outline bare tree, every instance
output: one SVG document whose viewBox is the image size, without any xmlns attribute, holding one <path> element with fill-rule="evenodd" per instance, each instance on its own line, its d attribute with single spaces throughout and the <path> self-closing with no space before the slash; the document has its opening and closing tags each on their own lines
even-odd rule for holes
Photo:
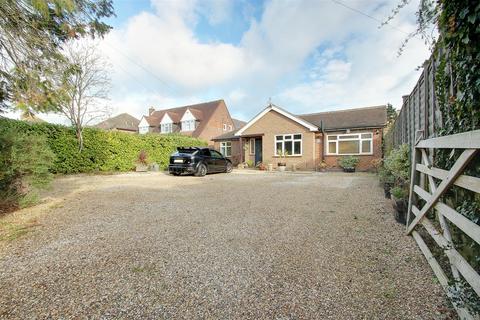
<svg viewBox="0 0 480 320">
<path fill-rule="evenodd" d="M 32 109 L 43 112 L 56 110 L 56 99 L 55 85 L 51 76 L 55 70 L 54 65 L 62 62 L 61 48 L 64 43 L 76 39 L 102 37 L 112 28 L 100 20 L 114 16 L 113 0 L 0 0 L 0 113 L 14 107 L 22 109 Z"/>
<path fill-rule="evenodd" d="M 61 75 L 60 86 L 63 90 L 64 96 L 58 107 L 59 112 L 67 117 L 75 129 L 80 151 L 83 149 L 83 128 L 93 121 L 99 120 L 108 116 L 111 109 L 108 105 L 108 94 L 110 87 L 109 66 L 105 59 L 99 54 L 94 43 L 77 42 L 69 43 L 64 49 L 67 61 L 60 73 Z"/>
</svg>

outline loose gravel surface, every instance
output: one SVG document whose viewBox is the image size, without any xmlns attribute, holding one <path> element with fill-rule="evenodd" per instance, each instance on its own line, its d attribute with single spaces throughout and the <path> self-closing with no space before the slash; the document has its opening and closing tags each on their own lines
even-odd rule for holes
<svg viewBox="0 0 480 320">
<path fill-rule="evenodd" d="M 231 174 L 209 175 L 203 178 L 168 176 L 162 173 L 132 174 L 108 176 L 76 176 L 57 179 L 48 196 L 52 205 L 41 214 L 36 213 L 38 224 L 31 232 L 10 242 L 0 250 L 0 318 L 37 319 L 79 318 L 180 319 L 445 319 L 449 317 L 446 300 L 428 265 L 412 239 L 404 235 L 404 227 L 394 221 L 391 206 L 384 198 L 375 176 L 367 174 L 319 173 L 315 174 L 292 174 L 235 172 Z"/>
</svg>

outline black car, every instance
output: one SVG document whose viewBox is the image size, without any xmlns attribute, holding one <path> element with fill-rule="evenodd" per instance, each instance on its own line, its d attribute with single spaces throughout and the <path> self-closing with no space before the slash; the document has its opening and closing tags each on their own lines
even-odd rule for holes
<svg viewBox="0 0 480 320">
<path fill-rule="evenodd" d="M 208 173 L 219 172 L 231 173 L 233 167 L 232 163 L 229 159 L 225 158 L 222 154 L 215 150 L 204 147 L 179 147 L 176 152 L 170 156 L 169 173 L 175 175 L 179 175 L 183 173 L 190 173 L 196 176 L 204 176 Z"/>
</svg>

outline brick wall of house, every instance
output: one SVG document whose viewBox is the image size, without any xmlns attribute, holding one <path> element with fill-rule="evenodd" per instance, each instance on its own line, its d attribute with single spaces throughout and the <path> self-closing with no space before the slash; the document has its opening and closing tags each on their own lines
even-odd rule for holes
<svg viewBox="0 0 480 320">
<path fill-rule="evenodd" d="M 373 155 L 356 155 L 360 160 L 358 165 L 356 169 L 359 171 L 369 171 L 374 169 L 372 162 L 374 159 L 378 159 L 382 158 L 382 145 L 383 129 L 367 129 L 363 130 L 352 130 L 351 133 L 365 133 L 369 132 L 373 133 Z M 341 156 L 337 156 L 327 155 L 325 147 L 326 135 L 324 139 L 320 139 L 324 142 L 319 145 L 319 150 L 325 152 L 324 160 L 327 164 L 329 169 L 341 169 L 338 164 L 338 161 Z M 346 131 L 340 131 L 336 132 L 328 132 L 328 135 L 335 134 L 344 134 Z M 320 156 L 321 158 L 321 153 L 318 153 Z"/>
<path fill-rule="evenodd" d="M 284 134 L 302 134 L 302 156 L 288 156 L 285 161 L 287 164 L 287 169 L 291 170 L 292 164 L 296 164 L 299 170 L 306 169 L 311 170 L 315 168 L 316 162 L 316 150 L 315 133 L 308 130 L 308 129 L 294 121 L 274 111 L 270 111 L 242 133 L 242 136 L 247 135 L 247 136 L 262 135 L 262 145 L 263 163 L 266 165 L 270 163 L 276 168 L 278 162 L 283 162 L 284 159 L 274 155 L 275 141 L 275 135 Z"/>
<path fill-rule="evenodd" d="M 230 141 L 231 143 L 231 149 L 232 153 L 230 157 L 226 157 L 231 160 L 234 166 L 238 165 L 241 161 L 240 156 L 241 158 L 241 150 L 240 141 L 238 140 L 224 140 L 226 141 Z M 220 143 L 224 141 L 214 141 L 214 149 L 220 152 Z"/>
<path fill-rule="evenodd" d="M 199 135 L 199 138 L 204 140 L 208 142 L 210 146 L 214 146 L 214 141 L 210 140 L 221 135 L 229 131 L 229 126 L 233 126 L 233 122 L 230 115 L 228 110 L 223 100 L 220 105 L 216 110 L 207 123 L 202 131 Z M 222 130 L 225 123 L 227 126 L 227 131 Z"/>
</svg>

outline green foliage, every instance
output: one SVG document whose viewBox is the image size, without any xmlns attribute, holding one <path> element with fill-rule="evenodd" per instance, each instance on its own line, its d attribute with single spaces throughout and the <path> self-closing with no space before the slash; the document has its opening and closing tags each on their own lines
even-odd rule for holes
<svg viewBox="0 0 480 320">
<path fill-rule="evenodd" d="M 395 182 L 395 178 L 393 174 L 384 166 L 383 166 L 378 169 L 378 173 L 379 177 L 381 183 L 393 185 Z"/>
<path fill-rule="evenodd" d="M 409 146 L 406 144 L 404 144 L 399 147 L 391 151 L 389 155 L 385 158 L 384 162 L 384 166 L 387 171 L 394 177 L 397 184 L 403 184 L 408 183 L 410 171 L 410 167 Z"/>
<path fill-rule="evenodd" d="M 398 115 L 396 109 L 391 105 L 393 104 L 388 103 L 387 106 L 386 110 L 387 114 L 387 123 L 389 124 L 395 122 L 396 119 Z"/>
<path fill-rule="evenodd" d="M 358 157 L 352 156 L 348 156 L 344 157 L 341 157 L 338 161 L 339 165 L 343 168 L 354 168 L 358 165 L 359 159 Z"/>
<path fill-rule="evenodd" d="M 14 129 L 10 129 L 0 125 L 0 212 L 19 206 L 22 207 L 30 205 L 36 202 L 38 190 L 48 185 L 52 178 L 52 174 L 49 171 L 53 164 L 55 156 L 48 146 L 45 137 L 41 135 L 31 134 Z"/>
<path fill-rule="evenodd" d="M 438 27 L 439 40 L 435 48 L 434 55 L 438 62 L 435 75 L 435 97 L 441 113 L 442 125 L 435 128 L 436 135 L 442 136 L 480 129 L 480 27 L 480 2 L 463 0 L 421 0 L 417 14 L 417 30 L 408 37 L 412 37 L 419 34 L 423 36 L 432 25 Z M 480 195 L 459 187 L 452 186 L 442 198 L 444 202 L 475 223 L 479 224 L 480 218 Z M 452 239 L 457 249 L 474 268 L 480 272 L 480 245 L 464 234 L 464 232 L 452 225 L 451 229 Z M 465 307 L 475 315 L 480 314 L 480 299 L 468 284 L 456 283 L 457 287 L 463 288 L 458 294 L 460 299 L 454 299 L 454 303 Z M 434 166 L 449 170 L 463 150 L 438 149 L 434 156 Z M 476 177 L 480 177 L 480 157 L 475 157 L 466 169 L 465 174 Z M 404 6 L 410 1 L 404 0 L 399 0 L 398 9 Z"/>
<path fill-rule="evenodd" d="M 168 165 L 170 154 L 174 152 L 178 146 L 206 146 L 207 142 L 194 138 L 177 134 L 162 135 L 154 134 L 138 135 L 115 131 L 105 131 L 93 128 L 84 128 L 84 149 L 79 152 L 74 128 L 44 123 L 32 124 L 26 122 L 4 119 L 0 119 L 0 127 L 10 131 L 16 131 L 30 135 L 40 135 L 45 137 L 48 145 L 56 157 L 50 169 L 51 173 L 62 173 L 66 174 L 75 173 L 94 172 L 129 171 L 133 169 L 142 149 L 147 153 L 150 162 L 156 162 L 162 169 Z"/>
<path fill-rule="evenodd" d="M 113 0 L 2 0 L 0 7 L 0 112 L 14 104 L 21 108 L 32 108 L 38 111 L 55 109 L 55 101 L 61 94 L 52 87 L 58 65 L 63 62 L 61 47 L 66 41 L 89 36 L 93 37 L 105 35 L 111 28 L 101 20 L 113 16 Z"/>
<path fill-rule="evenodd" d="M 406 199 L 408 195 L 409 182 L 410 166 L 409 148 L 407 144 L 404 144 L 399 147 L 392 150 L 384 160 L 383 165 L 379 170 L 379 176 L 382 183 L 395 186 L 391 190 L 391 194 L 400 199 Z"/>
<path fill-rule="evenodd" d="M 393 196 L 398 199 L 406 199 L 408 196 L 408 192 L 405 188 L 398 186 L 396 186 L 392 188 L 391 191 L 390 191 Z"/>
<path fill-rule="evenodd" d="M 244 163 L 248 164 L 246 165 L 251 168 L 254 167 L 254 162 L 252 160 L 248 160 Z"/>
</svg>

